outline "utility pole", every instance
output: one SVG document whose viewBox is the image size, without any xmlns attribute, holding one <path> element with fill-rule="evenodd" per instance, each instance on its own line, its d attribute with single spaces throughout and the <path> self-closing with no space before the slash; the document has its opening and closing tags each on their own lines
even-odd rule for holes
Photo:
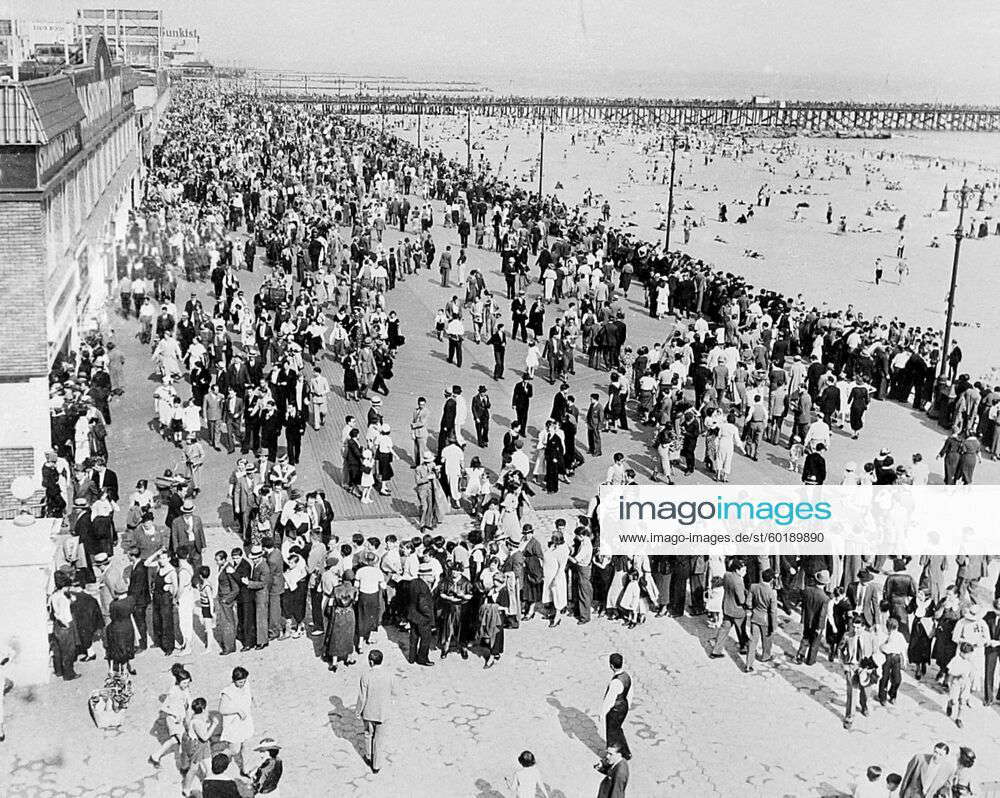
<svg viewBox="0 0 1000 798">
<path fill-rule="evenodd" d="M 959 217 L 958 224 L 954 232 L 955 244 L 950 286 L 948 295 L 946 320 L 944 332 L 943 345 L 940 357 L 940 376 L 945 377 L 948 372 L 948 359 L 950 352 L 951 333 L 959 264 L 960 246 L 963 238 L 964 212 L 966 208 L 969 195 L 971 191 L 965 179 L 961 188 L 955 192 L 959 207 Z"/>
<path fill-rule="evenodd" d="M 665 247 L 665 252 L 669 254 L 672 222 L 674 203 L 674 188 L 675 176 L 676 152 L 678 140 L 676 131 L 672 134 L 671 147 L 671 156 L 670 177 L 668 197 L 668 207 L 666 224 Z"/>
<path fill-rule="evenodd" d="M 472 167 L 471 138 L 471 106 L 468 106 L 467 111 L 467 168 L 471 173 Z"/>
<path fill-rule="evenodd" d="M 544 144 L 545 122 L 544 117 L 541 124 L 540 137 L 539 166 L 538 191 L 539 197 L 539 203 L 541 204 L 542 200 L 544 153 Z"/>
<path fill-rule="evenodd" d="M 421 125 L 422 119 L 423 99 L 423 95 L 418 95 L 417 122 L 418 122 L 417 129 L 417 145 L 418 155 L 421 151 Z"/>
</svg>

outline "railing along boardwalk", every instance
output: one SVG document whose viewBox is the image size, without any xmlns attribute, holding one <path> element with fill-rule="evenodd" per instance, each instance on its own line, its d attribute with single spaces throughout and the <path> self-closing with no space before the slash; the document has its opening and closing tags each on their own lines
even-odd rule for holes
<svg viewBox="0 0 1000 798">
<path fill-rule="evenodd" d="M 472 114 L 481 117 L 498 117 L 545 121 L 551 124 L 591 122 L 644 126 L 739 128 L 756 127 L 811 131 L 921 131 L 1000 132 L 1000 107 L 959 105 L 808 102 L 804 101 L 759 103 L 734 100 L 675 100 L 497 97 L 492 96 L 401 94 L 343 94 L 270 88 L 272 84 L 258 91 L 264 95 L 280 101 L 316 104 L 334 113 L 349 115 L 425 115 L 436 116 Z"/>
</svg>

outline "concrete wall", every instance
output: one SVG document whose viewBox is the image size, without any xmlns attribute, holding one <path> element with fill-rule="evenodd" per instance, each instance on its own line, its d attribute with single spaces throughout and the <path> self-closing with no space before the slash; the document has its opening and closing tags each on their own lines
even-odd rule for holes
<svg viewBox="0 0 1000 798">
<path fill-rule="evenodd" d="M 59 531 L 60 521 L 56 519 L 36 519 L 32 525 L 20 527 L 9 521 L 0 521 L 0 604 L 3 608 L 0 618 L 0 645 L 8 648 L 14 653 L 7 672 L 17 688 L 44 683 L 50 679 L 47 600 L 50 579 L 54 536 Z"/>
</svg>

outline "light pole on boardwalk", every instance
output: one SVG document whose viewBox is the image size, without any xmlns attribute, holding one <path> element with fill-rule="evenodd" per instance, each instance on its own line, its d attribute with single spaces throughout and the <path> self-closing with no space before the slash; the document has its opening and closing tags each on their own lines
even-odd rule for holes
<svg viewBox="0 0 1000 798">
<path fill-rule="evenodd" d="M 471 173 L 472 165 L 471 142 L 471 105 L 467 107 L 467 168 Z"/>
<path fill-rule="evenodd" d="M 418 118 L 417 133 L 417 145 L 418 155 L 421 151 L 421 127 L 423 103 L 423 95 L 418 95 L 417 114 Z"/>
<path fill-rule="evenodd" d="M 540 205 L 542 201 L 543 180 L 544 148 L 545 120 L 543 115 L 541 123 L 540 138 L 539 167 L 538 189 L 539 199 Z"/>
<path fill-rule="evenodd" d="M 963 238 L 964 212 L 967 206 L 969 196 L 972 191 L 965 179 L 961 188 L 953 192 L 959 208 L 959 217 L 958 224 L 954 232 L 955 243 L 951 279 L 947 302 L 947 310 L 942 350 L 940 356 L 940 376 L 946 376 L 948 372 L 948 361 L 952 327 L 960 252 L 960 246 Z"/>
<path fill-rule="evenodd" d="M 665 247 L 665 252 L 669 253 L 674 201 L 675 166 L 676 164 L 676 151 L 678 143 L 678 136 L 675 130 L 672 136 L 671 143 L 671 153 L 670 176 L 668 195 L 668 204 L 666 224 Z"/>
</svg>

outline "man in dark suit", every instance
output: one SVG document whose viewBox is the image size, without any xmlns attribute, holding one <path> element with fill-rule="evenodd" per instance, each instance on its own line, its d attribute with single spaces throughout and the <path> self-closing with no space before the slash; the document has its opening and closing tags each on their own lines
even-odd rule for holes
<svg viewBox="0 0 1000 798">
<path fill-rule="evenodd" d="M 705 575 L 707 571 L 707 557 L 703 555 L 689 556 L 689 577 L 692 617 L 706 614 L 705 597 Z"/>
<path fill-rule="evenodd" d="M 488 446 L 491 403 L 487 390 L 485 386 L 479 386 L 477 395 L 472 399 L 471 410 L 476 429 L 477 439 L 477 444 L 481 447 Z"/>
<path fill-rule="evenodd" d="M 147 647 L 147 610 L 151 600 L 149 577 L 148 570 L 138 548 L 134 547 L 127 552 L 129 560 L 128 587 L 128 595 L 132 602 L 132 615 L 136 627 L 138 640 L 137 651 L 144 651 Z"/>
<path fill-rule="evenodd" d="M 234 548 L 230 554 L 231 575 L 238 585 L 237 610 L 237 637 L 242 645 L 241 651 L 248 651 L 254 647 L 256 640 L 255 593 L 247 584 L 252 573 L 252 567 L 241 548 Z"/>
<path fill-rule="evenodd" d="M 629 765 L 623 758 L 618 746 L 613 744 L 608 746 L 604 761 L 595 766 L 596 770 L 604 775 L 596 798 L 624 798 L 629 776 Z"/>
<path fill-rule="evenodd" d="M 511 303 L 512 325 L 511 338 L 516 339 L 519 329 L 521 330 L 522 338 L 522 342 L 527 343 L 527 330 L 526 326 L 527 316 L 527 306 L 523 291 L 521 291 L 517 298 L 513 299 Z"/>
<path fill-rule="evenodd" d="M 164 524 L 168 530 L 172 529 L 174 521 L 182 515 L 182 508 L 184 504 L 184 499 L 180 493 L 179 486 L 175 483 L 171 487 L 166 500 L 167 511 L 165 517 Z"/>
<path fill-rule="evenodd" d="M 172 554 L 177 552 L 181 546 L 186 546 L 189 553 L 188 560 L 196 574 L 202 563 L 202 552 L 206 545 L 202 519 L 194 513 L 195 506 L 192 501 L 186 500 L 181 507 L 181 515 L 172 522 L 170 529 L 170 544 L 169 549 Z"/>
<path fill-rule="evenodd" d="M 486 343 L 493 347 L 494 361 L 494 365 L 493 378 L 496 380 L 503 379 L 504 374 L 506 345 L 507 345 L 507 336 L 502 323 L 498 323 L 493 333 Z"/>
<path fill-rule="evenodd" d="M 801 619 L 802 627 L 802 638 L 796 658 L 797 663 L 814 664 L 823 635 L 823 631 L 827 613 L 827 608 L 830 598 L 825 589 L 830 581 L 829 571 L 822 570 L 815 574 L 816 585 L 811 585 L 805 588 L 802 599 Z"/>
<path fill-rule="evenodd" d="M 94 468 L 91 474 L 91 482 L 98 495 L 103 491 L 107 491 L 108 497 L 111 501 L 117 503 L 119 500 L 119 486 L 117 474 L 112 470 L 107 468 L 105 459 L 99 456 L 94 458 Z"/>
<path fill-rule="evenodd" d="M 741 655 L 747 653 L 748 644 L 745 627 L 747 595 L 744 579 L 746 565 L 741 559 L 734 559 L 730 564 L 729 569 L 723 578 L 723 603 L 722 608 L 723 620 L 718 632 L 714 646 L 710 656 L 714 658 L 720 658 L 724 656 L 723 650 L 731 628 L 735 627 Z"/>
<path fill-rule="evenodd" d="M 530 401 L 533 395 L 533 389 L 531 383 L 531 378 L 526 371 L 522 376 L 522 380 L 516 384 L 513 393 L 512 406 L 516 415 L 516 419 L 523 434 L 527 435 L 527 420 Z"/>
<path fill-rule="evenodd" d="M 450 438 L 455 437 L 457 441 L 455 426 L 457 411 L 457 403 L 453 394 L 453 389 L 444 389 L 445 400 L 440 421 L 438 437 L 436 442 L 437 452 L 437 457 L 436 462 L 441 463 L 441 453 Z"/>
<path fill-rule="evenodd" d="M 985 655 L 984 702 L 987 706 L 1000 700 L 1000 690 L 995 692 L 995 677 L 997 668 L 1000 667 L 1000 596 L 994 600 L 994 608 L 983 616 L 989 632 L 990 640 L 986 642 Z"/>
<path fill-rule="evenodd" d="M 590 395 L 591 401 L 586 414 L 586 418 L 588 441 L 588 451 L 593 456 L 602 456 L 601 437 L 601 433 L 604 423 L 603 405 L 600 400 L 600 396 L 596 393 Z"/>
<path fill-rule="evenodd" d="M 771 660 L 772 637 L 777 626 L 777 597 L 772 586 L 774 575 L 772 569 L 765 569 L 760 574 L 759 580 L 750 586 L 749 592 L 750 628 L 750 639 L 746 662 L 746 672 L 753 672 L 758 643 L 762 640 L 762 663 Z"/>
<path fill-rule="evenodd" d="M 557 422 L 561 422 L 568 408 L 568 398 L 569 384 L 562 382 L 559 390 L 555 395 L 553 399 L 552 408 L 549 417 Z"/>
<path fill-rule="evenodd" d="M 252 385 L 250 373 L 246 365 L 241 356 L 238 354 L 233 357 L 232 361 L 226 368 L 219 380 L 220 389 L 224 394 L 230 390 L 234 390 L 241 396 L 244 394 L 248 387 Z"/>
<path fill-rule="evenodd" d="M 878 593 L 873 574 L 867 567 L 861 569 L 857 575 L 857 581 L 848 586 L 847 596 L 854 609 L 861 614 L 867 628 L 873 628 L 880 617 Z"/>
<path fill-rule="evenodd" d="M 432 666 L 428 658 L 434 622 L 434 601 L 430 586 L 434 578 L 434 572 L 429 564 L 424 564 L 419 567 L 418 578 L 410 581 L 409 602 L 407 617 L 410 624 L 409 637 L 409 661 L 413 664 Z"/>
<path fill-rule="evenodd" d="M 911 625 L 909 615 L 911 607 L 915 606 L 917 595 L 917 587 L 913 578 L 907 571 L 907 560 L 897 557 L 894 561 L 894 573 L 888 576 L 884 584 L 882 600 L 888 605 L 889 616 L 897 619 L 899 623 L 899 630 L 909 643 Z"/>
</svg>

